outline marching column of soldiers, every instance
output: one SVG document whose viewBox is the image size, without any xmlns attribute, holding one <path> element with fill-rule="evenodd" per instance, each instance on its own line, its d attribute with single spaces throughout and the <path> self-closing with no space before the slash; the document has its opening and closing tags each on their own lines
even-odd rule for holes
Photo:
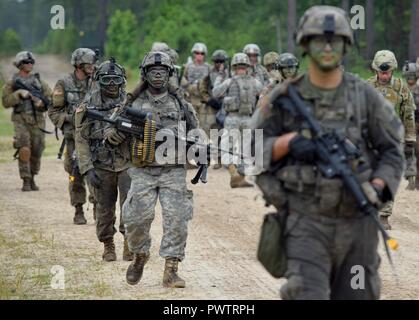
<svg viewBox="0 0 419 320">
<path fill-rule="evenodd" d="M 17 54 L 14 63 L 18 71 L 3 89 L 3 106 L 13 108 L 12 119 L 15 131 L 14 141 L 23 191 L 38 191 L 34 178 L 39 173 L 42 153 L 45 147 L 45 113 L 65 138 L 60 153 L 65 148 L 64 170 L 68 173 L 70 202 L 75 209 L 73 224 L 87 224 L 83 209 L 89 191 L 88 201 L 93 203 L 97 237 L 104 247 L 103 261 L 115 261 L 116 205 L 119 193 L 120 214 L 118 230 L 124 235 L 123 261 L 132 261 L 126 272 L 126 281 L 133 286 L 139 283 L 150 254 L 151 241 L 150 226 L 154 219 L 157 199 L 162 206 L 163 228 L 160 255 L 165 261 L 162 284 L 166 287 L 183 288 L 186 282 L 178 274 L 178 265 L 185 257 L 189 221 L 193 218 L 193 192 L 187 188 L 186 177 L 190 162 L 182 162 L 181 148 L 171 147 L 174 151 L 169 162 L 159 162 L 157 130 L 169 139 L 201 127 L 209 140 L 211 129 L 238 130 L 263 129 L 263 167 L 255 182 L 262 192 L 267 203 L 274 205 L 281 220 L 283 250 L 286 254 L 283 276 L 289 280 L 281 289 L 282 299 L 378 299 L 380 295 L 378 232 L 391 229 L 389 222 L 397 190 L 403 175 L 408 181 L 407 190 L 419 190 L 418 142 L 419 62 L 407 62 L 403 67 L 404 80 L 393 75 L 399 66 L 395 55 L 387 50 L 377 52 L 371 65 L 375 75 L 366 81 L 342 69 L 343 58 L 355 41 L 347 13 L 339 8 L 328 6 L 314 6 L 306 11 L 298 26 L 295 40 L 308 59 L 308 70 L 300 73 L 300 62 L 293 54 L 269 52 L 262 58 L 259 45 L 248 44 L 230 59 L 226 51 L 219 49 L 211 54 L 212 65 L 206 62 L 208 50 L 204 43 L 196 42 L 191 49 L 192 59 L 182 68 L 177 65 L 178 53 L 164 42 L 156 42 L 139 65 L 141 76 L 133 92 L 126 92 L 126 75 L 124 67 L 113 58 L 98 64 L 97 54 L 88 48 L 79 48 L 70 56 L 74 71 L 58 80 L 52 91 L 37 73 L 32 73 L 36 57 L 26 50 Z M 328 176 L 323 169 L 327 162 L 318 151 L 318 138 L 303 119 L 295 114 L 287 103 L 297 104 L 294 92 L 327 137 L 337 135 L 356 149 L 357 155 L 346 159 L 352 175 L 362 188 L 360 192 L 377 211 L 377 223 L 363 212 L 339 174 Z M 214 168 L 228 167 L 231 188 L 254 187 L 233 162 L 218 160 Z M 350 287 L 351 268 L 354 264 L 367 268 L 366 290 L 356 290 Z M 239 153 L 239 147 L 232 142 L 229 155 Z M 141 134 L 131 133 L 128 128 L 142 127 Z M 204 168 L 200 161 L 195 161 L 200 170 Z M 119 119 L 125 119 L 121 126 L 117 125 Z M 127 122 L 133 114 L 138 118 Z"/>
</svg>

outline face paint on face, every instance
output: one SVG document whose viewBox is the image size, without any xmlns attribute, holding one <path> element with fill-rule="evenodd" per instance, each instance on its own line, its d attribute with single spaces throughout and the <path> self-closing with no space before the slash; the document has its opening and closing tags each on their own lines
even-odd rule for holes
<svg viewBox="0 0 419 320">
<path fill-rule="evenodd" d="M 287 68 L 283 68 L 281 69 L 281 73 L 285 79 L 289 79 L 293 78 L 297 75 L 298 69 L 297 67 L 291 67 Z"/>
<path fill-rule="evenodd" d="M 331 71 L 337 68 L 341 63 L 343 56 L 345 47 L 345 43 L 343 37 L 338 36 L 334 36 L 329 40 L 324 36 L 315 36 L 309 41 L 308 48 L 308 54 L 311 58 L 313 62 L 317 65 L 320 70 L 325 71 Z"/>
<path fill-rule="evenodd" d="M 167 87 L 169 79 L 169 72 L 167 68 L 159 66 L 153 66 L 153 67 L 148 68 L 146 77 L 148 82 L 153 88 L 158 89 L 162 89 L 166 87 Z"/>
</svg>

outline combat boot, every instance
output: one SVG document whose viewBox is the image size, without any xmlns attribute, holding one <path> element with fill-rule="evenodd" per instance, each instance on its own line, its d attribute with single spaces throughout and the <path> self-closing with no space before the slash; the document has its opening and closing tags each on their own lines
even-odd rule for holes
<svg viewBox="0 0 419 320">
<path fill-rule="evenodd" d="M 254 186 L 246 181 L 244 176 L 242 176 L 239 174 L 235 165 L 229 165 L 228 169 L 231 177 L 230 180 L 230 187 L 233 188 L 242 188 L 251 187 Z"/>
<path fill-rule="evenodd" d="M 117 257 L 116 256 L 114 241 L 114 239 L 113 238 L 109 238 L 104 241 L 104 251 L 102 257 L 104 261 L 109 262 L 116 261 Z"/>
<path fill-rule="evenodd" d="M 175 258 L 167 258 L 165 264 L 165 268 L 163 278 L 163 286 L 167 288 L 184 288 L 185 286 L 185 281 L 177 275 L 178 268 L 178 264 L 179 260 Z"/>
<path fill-rule="evenodd" d="M 75 215 L 73 219 L 73 223 L 76 225 L 85 225 L 87 222 L 87 220 L 85 219 L 82 205 L 76 205 L 76 208 Z"/>
<path fill-rule="evenodd" d="M 150 255 L 149 253 L 137 253 L 134 255 L 134 259 L 133 261 L 128 268 L 126 274 L 126 279 L 127 283 L 131 285 L 135 285 L 138 284 L 142 277 L 144 267 L 148 260 Z"/>
<path fill-rule="evenodd" d="M 387 230 L 391 230 L 392 228 L 390 224 L 389 223 L 388 218 L 390 217 L 386 216 L 380 216 L 380 221 L 383 226 L 384 229 Z"/>
<path fill-rule="evenodd" d="M 123 261 L 133 261 L 134 257 L 133 253 L 129 250 L 129 248 L 128 243 L 126 239 L 124 239 L 123 257 Z"/>
<path fill-rule="evenodd" d="M 406 190 L 410 190 L 411 191 L 415 190 L 416 186 L 415 185 L 415 177 L 413 176 L 409 177 L 408 178 L 408 187 L 407 185 Z"/>
<path fill-rule="evenodd" d="M 33 191 L 39 191 L 39 188 L 36 184 L 34 178 L 34 177 L 33 175 L 30 181 L 31 189 Z"/>
<path fill-rule="evenodd" d="M 21 190 L 24 192 L 32 191 L 31 186 L 31 179 L 29 178 L 24 178 L 23 181 L 23 185 Z"/>
</svg>

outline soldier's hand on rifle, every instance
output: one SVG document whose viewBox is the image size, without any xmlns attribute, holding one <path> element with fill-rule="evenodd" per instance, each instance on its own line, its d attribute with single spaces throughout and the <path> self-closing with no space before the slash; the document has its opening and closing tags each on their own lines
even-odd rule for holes
<svg viewBox="0 0 419 320">
<path fill-rule="evenodd" d="M 41 109 L 45 107 L 45 106 L 42 100 L 33 96 L 32 95 L 32 100 L 34 104 L 37 109 Z"/>
<path fill-rule="evenodd" d="M 94 188 L 99 189 L 101 188 L 102 181 L 99 177 L 95 171 L 95 169 L 90 169 L 86 174 L 87 177 L 90 183 Z"/>
<path fill-rule="evenodd" d="M 376 207 L 380 207 L 382 205 L 383 199 L 383 195 L 384 187 L 380 184 L 374 181 L 372 182 L 364 182 L 362 185 L 363 190 L 370 203 L 376 206 Z"/>
<path fill-rule="evenodd" d="M 20 89 L 15 92 L 15 94 L 16 94 L 18 98 L 25 100 L 30 99 L 31 97 L 31 95 L 29 91 L 28 90 Z"/>
<path fill-rule="evenodd" d="M 297 160 L 308 163 L 313 163 L 315 159 L 316 153 L 316 148 L 315 144 L 312 140 L 305 137 L 301 135 L 297 135 L 289 142 L 289 151 L 290 155 L 294 157 Z"/>
<path fill-rule="evenodd" d="M 112 145 L 118 146 L 119 145 L 123 142 L 125 141 L 126 137 L 123 133 L 119 132 L 116 128 L 109 128 L 109 129 L 105 131 L 105 140 L 111 144 Z"/>
</svg>

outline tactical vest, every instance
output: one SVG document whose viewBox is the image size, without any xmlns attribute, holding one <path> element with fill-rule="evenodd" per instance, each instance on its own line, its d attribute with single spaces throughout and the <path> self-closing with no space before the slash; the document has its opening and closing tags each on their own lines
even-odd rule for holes
<svg viewBox="0 0 419 320">
<path fill-rule="evenodd" d="M 130 160 L 128 140 L 117 146 L 113 146 L 104 142 L 105 135 L 105 130 L 111 127 L 106 122 L 94 120 L 89 122 L 88 126 L 84 127 L 82 134 L 85 138 L 89 140 L 89 144 L 92 160 L 95 167 L 105 170 L 115 172 L 121 171 L 127 168 Z M 113 113 L 117 110 L 114 106 L 124 99 L 122 98 L 118 99 L 117 101 L 107 98 L 107 104 L 103 104 L 100 93 L 96 91 L 92 96 L 86 97 L 88 106 L 106 117 L 111 117 L 117 115 Z"/>
<path fill-rule="evenodd" d="M 21 100 L 18 105 L 14 106 L 13 113 L 17 115 L 18 114 L 28 123 L 34 125 L 36 124 L 35 118 L 36 116 L 36 120 L 44 119 L 44 113 L 38 110 L 33 104 L 32 99 L 26 100 Z M 15 74 L 12 79 L 13 83 L 18 79 L 23 82 L 26 86 L 35 88 L 42 91 L 42 85 L 39 74 L 37 72 L 36 74 L 32 74 L 27 78 L 20 77 L 18 74 Z"/>
<path fill-rule="evenodd" d="M 201 65 L 197 65 L 193 63 L 191 63 L 186 66 L 187 70 L 187 79 L 189 83 L 194 83 L 202 79 L 208 75 L 209 75 L 210 71 L 210 66 L 206 63 L 205 63 Z"/>
<path fill-rule="evenodd" d="M 76 107 L 84 98 L 88 90 L 90 84 L 90 80 L 83 81 L 79 81 L 76 79 L 74 74 L 69 74 L 64 78 L 62 79 L 62 83 L 64 87 L 65 103 L 66 111 L 70 114 L 74 113 Z"/>
<path fill-rule="evenodd" d="M 384 97 L 387 100 L 393 105 L 397 115 L 402 119 L 402 114 L 401 105 L 403 101 L 403 98 L 401 93 L 402 89 L 402 80 L 399 78 L 392 78 L 391 83 L 385 86 L 381 86 L 378 82 L 376 77 L 369 80 L 369 81 Z"/>
<path fill-rule="evenodd" d="M 254 65 L 256 66 L 251 67 L 252 69 L 252 71 L 251 75 L 255 78 L 260 81 L 260 83 L 264 86 L 268 84 L 269 82 L 269 76 L 266 70 L 262 65 L 258 64 Z"/>
<path fill-rule="evenodd" d="M 225 109 L 228 113 L 234 113 L 238 112 L 240 115 L 247 116 L 251 116 L 254 111 L 256 103 L 256 98 L 257 94 L 255 88 L 255 82 L 254 78 L 249 75 L 242 76 L 233 76 L 231 83 L 227 91 L 226 96 L 223 101 L 223 105 Z"/>
<path fill-rule="evenodd" d="M 153 120 L 158 124 L 164 128 L 168 128 L 173 129 L 179 136 L 186 136 L 186 127 L 178 125 L 182 121 L 188 121 L 184 110 L 176 96 L 169 93 L 155 100 L 147 91 L 143 91 L 139 96 L 132 104 L 132 108 L 145 112 L 151 113 Z M 153 124 L 150 124 L 150 128 L 145 128 L 144 140 L 140 140 L 136 138 L 132 139 L 130 146 L 131 154 L 131 160 L 134 166 L 138 167 L 153 166 L 159 166 L 163 165 L 156 162 L 154 156 L 154 150 L 156 146 L 155 135 L 155 128 L 152 128 Z M 176 165 L 179 159 L 177 149 L 173 157 L 167 158 L 168 163 L 170 160 L 170 165 Z M 146 154 L 152 154 L 152 157 L 146 157 Z"/>
</svg>

